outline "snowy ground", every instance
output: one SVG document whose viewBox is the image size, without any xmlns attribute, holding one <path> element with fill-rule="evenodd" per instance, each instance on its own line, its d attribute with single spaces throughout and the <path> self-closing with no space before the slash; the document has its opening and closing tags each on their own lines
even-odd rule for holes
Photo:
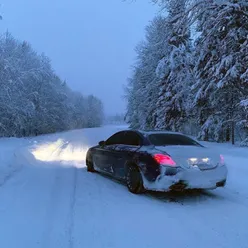
<svg viewBox="0 0 248 248">
<path fill-rule="evenodd" d="M 216 144 L 206 144 L 217 149 L 225 156 L 229 170 L 229 179 L 226 187 L 212 191 L 182 195 L 160 194 L 133 195 L 129 193 L 125 186 L 100 175 L 87 173 L 84 161 L 85 153 L 88 147 L 107 137 L 123 127 L 108 127 L 80 130 L 28 139 L 0 139 L 0 248 L 6 248 L 107 248 L 136 248 L 185 247 L 194 248 L 237 248 L 248 247 L 248 149 Z"/>
</svg>

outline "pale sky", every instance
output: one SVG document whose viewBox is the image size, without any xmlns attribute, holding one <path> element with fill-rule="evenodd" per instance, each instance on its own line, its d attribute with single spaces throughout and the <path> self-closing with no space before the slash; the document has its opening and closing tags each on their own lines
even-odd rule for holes
<svg viewBox="0 0 248 248">
<path fill-rule="evenodd" d="M 147 0 L 126 1 L 120 0 L 4 0 L 0 0 L 2 5 L 0 9 L 3 19 L 0 23 L 0 31 L 3 32 L 8 29 L 16 38 L 30 42 L 35 50 L 39 52 L 43 52 L 51 58 L 53 67 L 57 73 L 62 79 L 66 79 L 71 88 L 79 91 L 84 94 L 94 94 L 102 100 L 107 114 L 112 114 L 125 111 L 125 102 L 122 98 L 124 93 L 123 88 L 130 73 L 130 69 L 135 57 L 134 49 L 136 45 L 145 36 L 144 28 L 154 16 L 156 12 L 156 7 Z"/>
</svg>

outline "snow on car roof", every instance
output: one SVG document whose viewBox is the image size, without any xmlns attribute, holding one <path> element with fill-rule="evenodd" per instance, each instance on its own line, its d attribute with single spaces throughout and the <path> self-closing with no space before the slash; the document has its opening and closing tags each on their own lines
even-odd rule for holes
<svg viewBox="0 0 248 248">
<path fill-rule="evenodd" d="M 151 134 L 170 134 L 185 135 L 179 132 L 168 131 L 160 130 L 138 130 L 140 133 L 148 135 Z"/>
</svg>

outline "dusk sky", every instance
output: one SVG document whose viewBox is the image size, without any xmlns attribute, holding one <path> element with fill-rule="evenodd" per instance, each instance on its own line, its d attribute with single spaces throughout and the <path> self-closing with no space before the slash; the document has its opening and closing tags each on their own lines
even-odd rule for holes
<svg viewBox="0 0 248 248">
<path fill-rule="evenodd" d="M 130 69 L 135 57 L 135 53 L 134 49 L 136 45 L 145 36 L 144 28 L 154 16 L 156 12 L 155 6 L 147 0 L 126 1 L 120 0 L 52 0 L 1 0 L 2 5 L 0 9 L 3 19 L 0 24 L 0 31 L 3 32 L 8 29 L 16 38 L 30 42 L 35 50 L 39 52 L 43 52 L 51 58 L 53 66 L 57 73 L 62 79 L 66 79 L 71 88 L 79 91 L 85 94 L 94 94 L 102 100 L 107 114 L 113 114 L 125 111 L 125 102 L 122 98 L 124 93 L 123 88 L 131 71 Z"/>
</svg>

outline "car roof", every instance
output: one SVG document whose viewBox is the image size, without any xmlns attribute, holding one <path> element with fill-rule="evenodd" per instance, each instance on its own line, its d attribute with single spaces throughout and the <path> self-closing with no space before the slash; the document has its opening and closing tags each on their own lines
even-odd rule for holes
<svg viewBox="0 0 248 248">
<path fill-rule="evenodd" d="M 138 130 L 139 132 L 147 135 L 154 134 L 172 134 L 183 135 L 182 133 L 169 131 L 157 130 L 148 130 L 150 131 L 144 130 L 146 131 L 142 130 Z"/>
<path fill-rule="evenodd" d="M 142 134 L 143 135 L 148 136 L 146 135 L 157 134 L 170 134 L 185 135 L 179 132 L 166 131 L 162 130 L 146 130 L 132 129 L 128 129 L 126 130 L 122 130 L 125 131 L 131 131 Z"/>
</svg>

